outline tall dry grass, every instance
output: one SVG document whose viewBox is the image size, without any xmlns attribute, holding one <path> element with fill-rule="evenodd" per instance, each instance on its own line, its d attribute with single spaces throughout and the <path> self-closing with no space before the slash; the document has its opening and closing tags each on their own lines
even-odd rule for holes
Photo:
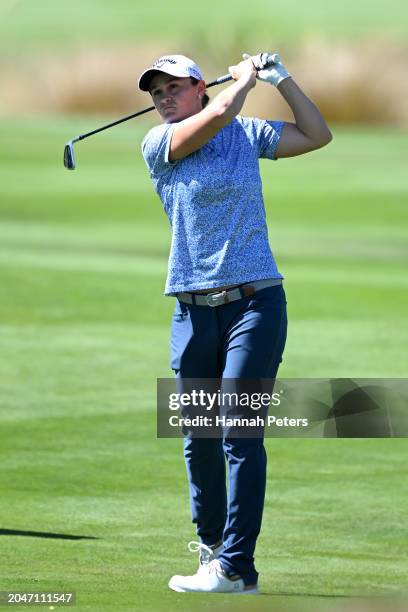
<svg viewBox="0 0 408 612">
<path fill-rule="evenodd" d="M 168 49 L 154 43 L 149 47 L 108 47 L 76 50 L 59 55 L 39 54 L 12 60 L 6 59 L 0 60 L 0 78 L 2 93 L 0 100 L 0 116 L 34 113 L 126 114 L 150 104 L 150 96 L 137 90 L 137 77 L 156 57 L 169 52 L 182 52 L 196 58 L 208 80 L 225 73 L 230 57 L 225 65 L 221 63 L 220 55 L 215 59 L 201 48 Z M 296 49 L 279 49 L 285 63 L 295 79 L 309 97 L 315 102 L 328 122 L 349 123 L 390 124 L 408 127 L 407 82 L 408 47 L 391 39 L 355 42 L 331 42 L 315 37 L 308 38 Z M 278 91 L 260 83 L 251 93 L 244 108 L 246 114 L 291 120 L 292 113 Z M 212 98 L 219 89 L 211 89 L 209 93 Z"/>
</svg>

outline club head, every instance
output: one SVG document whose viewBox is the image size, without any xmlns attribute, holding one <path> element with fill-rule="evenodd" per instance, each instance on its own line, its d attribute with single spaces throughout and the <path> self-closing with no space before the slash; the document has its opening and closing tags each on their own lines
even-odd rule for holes
<svg viewBox="0 0 408 612">
<path fill-rule="evenodd" d="M 67 169 L 72 170 L 74 170 L 76 166 L 75 165 L 75 159 L 73 141 L 71 140 L 65 145 L 64 152 L 64 165 Z"/>
</svg>

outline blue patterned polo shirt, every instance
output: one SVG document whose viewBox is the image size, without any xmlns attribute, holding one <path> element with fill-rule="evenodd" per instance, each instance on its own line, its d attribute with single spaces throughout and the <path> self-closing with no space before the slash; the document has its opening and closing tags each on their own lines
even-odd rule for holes
<svg viewBox="0 0 408 612">
<path fill-rule="evenodd" d="M 238 115 L 209 141 L 197 151 L 180 160 L 169 162 L 169 151 L 172 134 L 177 123 L 162 124 L 151 129 L 142 141 L 142 152 L 154 186 L 161 200 L 172 229 L 172 238 L 169 259 L 165 295 L 175 295 L 179 292 L 205 289 L 269 278 L 281 278 L 269 245 L 258 158 L 276 159 L 274 155 L 282 130 L 283 122 L 262 120 Z"/>
</svg>

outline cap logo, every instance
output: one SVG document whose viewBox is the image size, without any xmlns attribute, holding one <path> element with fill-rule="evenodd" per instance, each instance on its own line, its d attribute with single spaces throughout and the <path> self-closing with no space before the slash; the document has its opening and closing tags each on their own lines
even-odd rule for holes
<svg viewBox="0 0 408 612">
<path fill-rule="evenodd" d="M 155 62 L 152 67 L 153 68 L 160 68 L 166 63 L 176 64 L 177 63 L 176 60 L 169 58 L 161 58 Z"/>
</svg>

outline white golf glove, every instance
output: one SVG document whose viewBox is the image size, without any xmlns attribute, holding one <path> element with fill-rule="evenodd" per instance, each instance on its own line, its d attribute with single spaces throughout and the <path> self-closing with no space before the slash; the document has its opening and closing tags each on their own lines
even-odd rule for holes
<svg viewBox="0 0 408 612">
<path fill-rule="evenodd" d="M 280 60 L 275 64 L 264 69 L 263 68 L 270 54 L 264 52 L 253 56 L 246 53 L 243 54 L 243 59 L 251 59 L 255 66 L 258 70 L 257 77 L 259 80 L 267 82 L 276 87 L 285 79 L 291 76 Z"/>
</svg>

